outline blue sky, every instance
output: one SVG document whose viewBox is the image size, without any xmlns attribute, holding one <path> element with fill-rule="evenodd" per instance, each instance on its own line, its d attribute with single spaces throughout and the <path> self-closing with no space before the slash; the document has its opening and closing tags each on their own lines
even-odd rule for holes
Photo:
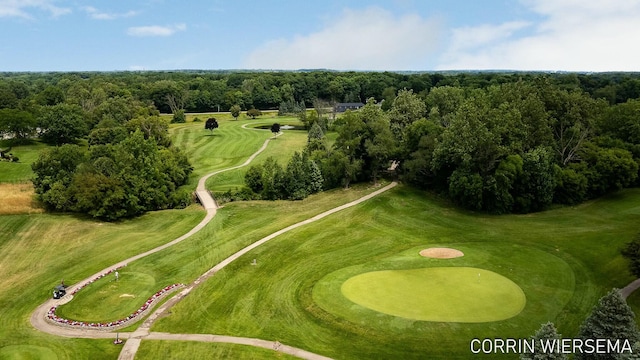
<svg viewBox="0 0 640 360">
<path fill-rule="evenodd" d="M 563 71 L 640 71 L 640 0 L 437 0 L 342 0 L 306 1 L 284 0 L 147 0 L 143 1 L 105 0 L 0 0 L 0 71 L 101 71 L 124 70 L 221 69 L 276 69 L 327 68 L 339 70 L 482 70 L 489 69 Z"/>
</svg>

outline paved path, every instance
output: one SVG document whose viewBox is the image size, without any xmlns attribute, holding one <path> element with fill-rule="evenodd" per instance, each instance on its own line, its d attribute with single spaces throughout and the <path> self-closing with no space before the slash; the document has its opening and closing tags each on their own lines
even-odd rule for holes
<svg viewBox="0 0 640 360">
<path fill-rule="evenodd" d="M 629 284 L 625 287 L 621 289 L 620 290 L 622 297 L 625 299 L 633 292 L 639 288 L 640 288 L 640 279 L 636 279 Z"/>
<path fill-rule="evenodd" d="M 394 182 L 389 185 L 361 198 L 349 203 L 327 211 L 278 231 L 242 249 L 221 262 L 200 276 L 192 283 L 175 295 L 148 316 L 138 329 L 131 333 L 118 333 L 100 330 L 78 328 L 59 326 L 46 320 L 46 313 L 52 307 L 61 304 L 63 300 L 49 299 L 34 311 L 30 319 L 31 323 L 36 329 L 54 335 L 73 338 L 114 339 L 118 336 L 126 341 L 118 359 L 134 359 L 142 339 L 157 340 L 169 340 L 215 342 L 241 344 L 275 350 L 305 359 L 318 360 L 328 360 L 329 358 L 277 342 L 259 339 L 207 334 L 173 334 L 154 332 L 149 331 L 154 322 L 191 291 L 205 280 L 247 252 L 288 231 L 323 218 L 341 210 L 354 206 L 398 185 Z M 205 218 L 186 234 L 170 242 L 124 260 L 105 269 L 69 287 L 68 292 L 70 293 L 101 275 L 151 254 L 161 251 L 186 239 L 199 231 L 211 221 L 216 214 L 218 206 L 214 199 L 206 189 L 205 183 L 210 177 L 223 172 L 240 168 L 249 164 L 264 150 L 273 138 L 269 138 L 263 143 L 262 147 L 247 159 L 243 164 L 207 174 L 200 179 L 196 191 L 197 197 L 207 212 Z"/>
</svg>

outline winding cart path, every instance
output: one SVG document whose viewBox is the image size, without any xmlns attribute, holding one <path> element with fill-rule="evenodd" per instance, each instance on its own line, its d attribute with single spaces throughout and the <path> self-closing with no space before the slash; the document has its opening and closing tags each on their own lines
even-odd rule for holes
<svg viewBox="0 0 640 360">
<path fill-rule="evenodd" d="M 240 250 L 219 263 L 201 275 L 148 316 L 135 332 L 117 334 L 113 331 L 61 326 L 46 320 L 47 313 L 52 307 L 69 301 L 68 297 L 61 299 L 49 299 L 34 311 L 30 319 L 32 325 L 40 331 L 59 336 L 77 338 L 114 339 L 118 336 L 126 341 L 118 359 L 134 359 L 142 339 L 155 340 L 165 340 L 211 342 L 238 344 L 260 347 L 286 353 L 303 359 L 320 360 L 331 360 L 326 357 L 274 341 L 260 339 L 208 334 L 174 334 L 149 331 L 155 321 L 183 298 L 197 286 L 232 262 L 253 249 L 282 234 L 299 227 L 321 219 L 342 210 L 359 204 L 396 186 L 396 181 L 392 183 L 372 193 L 351 202 L 324 212 L 311 218 L 289 226 L 263 238 Z M 134 261 L 172 246 L 188 238 L 202 229 L 214 218 L 219 207 L 205 186 L 206 180 L 217 174 L 247 166 L 264 150 L 273 138 L 269 138 L 263 143 L 262 147 L 249 157 L 243 164 L 209 173 L 200 179 L 196 191 L 196 195 L 207 213 L 204 219 L 186 234 L 170 242 L 124 260 L 102 270 L 71 286 L 67 289 L 69 293 L 84 286 L 102 274 L 113 271 Z"/>
</svg>

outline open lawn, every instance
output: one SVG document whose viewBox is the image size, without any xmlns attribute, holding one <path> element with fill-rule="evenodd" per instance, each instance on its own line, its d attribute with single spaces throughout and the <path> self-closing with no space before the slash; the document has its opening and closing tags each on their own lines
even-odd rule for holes
<svg viewBox="0 0 640 360">
<path fill-rule="evenodd" d="M 215 170 L 236 166 L 241 164 L 263 144 L 265 140 L 274 136 L 269 130 L 248 130 L 254 127 L 277 122 L 281 124 L 299 124 L 298 118 L 289 117 L 261 117 L 254 120 L 244 118 L 236 121 L 229 114 L 215 114 L 197 115 L 204 120 L 210 116 L 218 118 L 219 128 L 212 131 L 204 130 L 204 122 L 191 122 L 191 115 L 187 117 L 187 122 L 182 124 L 171 124 L 170 131 L 174 145 L 186 151 L 191 163 L 195 165 L 193 173 L 190 178 L 190 186 L 194 187 L 200 177 Z M 297 130 L 284 130 L 282 135 L 275 141 L 285 143 L 278 146 L 270 146 L 254 163 L 259 163 L 269 156 L 273 156 L 284 166 L 295 150 L 300 151 L 306 143 L 307 136 L 306 132 Z M 210 179 L 207 183 L 207 187 L 213 191 L 225 191 L 243 186 L 243 176 L 248 168 L 244 168 L 222 174 L 214 180 Z M 242 128 L 245 124 L 249 129 Z"/>
<path fill-rule="evenodd" d="M 41 358 L 62 359 L 116 359 L 120 348 L 112 345 L 109 340 L 72 339 L 56 337 L 36 331 L 29 322 L 32 311 L 47 298 L 51 297 L 51 290 L 63 279 L 66 284 L 73 284 L 83 278 L 127 257 L 171 240 L 187 231 L 202 219 L 204 212 L 194 207 L 183 210 L 173 210 L 151 213 L 136 219 L 113 223 L 105 223 L 68 215 L 4 215 L 0 217 L 0 287 L 7 290 L 0 292 L 0 317 L 2 321 L 0 328 L 0 359 L 37 359 Z M 90 305 L 92 310 L 101 307 L 98 303 Z"/>
<path fill-rule="evenodd" d="M 632 280 L 618 249 L 637 233 L 640 220 L 640 189 L 631 189 L 574 207 L 559 208 L 537 214 L 494 216 L 462 211 L 436 197 L 402 185 L 371 200 L 282 235 L 248 253 L 197 287 L 153 327 L 151 331 L 231 335 L 275 341 L 339 359 L 468 358 L 471 338 L 522 338 L 530 336 L 544 322 L 553 320 L 564 337 L 575 336 L 579 326 L 596 301 L 612 287 L 622 287 Z M 61 279 L 70 285 L 116 262 L 169 241 L 187 232 L 203 218 L 204 212 L 195 205 L 183 210 L 160 211 L 117 223 L 105 223 L 78 216 L 41 214 L 0 216 L 0 298 L 0 358 L 116 359 L 120 349 L 108 340 L 70 339 L 39 333 L 28 323 L 32 311 L 47 298 Z M 362 184 L 347 190 L 338 189 L 309 197 L 303 201 L 241 202 L 226 204 L 208 226 L 190 238 L 166 250 L 128 264 L 117 283 L 108 276 L 77 293 L 76 299 L 60 309 L 62 315 L 81 320 L 109 321 L 140 306 L 149 295 L 170 283 L 188 283 L 229 255 L 275 231 L 372 192 L 379 187 Z M 450 272 L 439 279 L 466 279 L 460 268 L 473 268 L 473 273 L 481 272 L 480 281 L 497 281 L 518 285 L 525 297 L 524 307 L 499 321 L 481 322 L 422 321 L 384 313 L 350 300 L 343 293 L 343 285 L 351 279 L 380 272 L 430 277 L 429 289 L 438 286 L 446 292 L 447 284 L 435 284 L 434 268 Z M 203 174 L 243 163 L 272 133 L 240 128 L 245 124 L 271 123 L 271 119 L 233 120 L 215 115 L 221 126 L 211 134 L 204 129 L 204 122 L 170 125 L 175 144 L 185 149 L 195 169 L 189 187 Z M 238 359 L 289 358 L 274 351 L 237 345 L 143 340 L 137 358 L 231 358 Z M 306 134 L 287 130 L 256 159 L 258 163 L 271 153 L 281 161 L 305 144 Z M 244 169 L 210 178 L 208 188 L 220 192 L 240 185 Z M 463 250 L 464 257 L 444 260 L 420 257 L 419 250 L 436 246 Z M 640 298 L 636 293 L 629 300 L 635 310 L 639 310 Z M 517 300 L 515 288 L 505 295 Z M 275 118 L 279 123 L 298 120 Z M 396 301 L 386 299 L 388 308 Z M 394 279 L 386 288 L 398 285 Z M 473 288 L 478 292 L 491 287 Z"/>
<path fill-rule="evenodd" d="M 192 342 L 160 341 L 151 340 L 142 342 L 136 360 L 143 360 L 174 359 L 218 359 L 251 360 L 273 359 L 290 360 L 299 358 L 281 353 L 276 353 L 270 350 L 243 345 L 216 343 L 217 344 Z"/>
<path fill-rule="evenodd" d="M 14 162 L 0 161 L 0 183 L 11 182 L 22 182 L 29 181 L 32 177 L 31 164 L 38 158 L 40 151 L 47 147 L 45 144 L 34 141 L 33 143 L 24 145 L 17 145 L 13 146 L 10 152 L 19 158 L 19 162 Z M 0 148 L 7 148 L 9 144 L 7 141 L 0 141 Z"/>
<path fill-rule="evenodd" d="M 579 326 L 596 301 L 612 287 L 622 287 L 632 280 L 617 249 L 636 234 L 640 213 L 640 190 L 630 190 L 573 208 L 562 208 L 536 214 L 499 216 L 480 215 L 457 210 L 446 203 L 405 187 L 401 187 L 363 204 L 281 236 L 248 254 L 218 273 L 177 305 L 170 316 L 159 321 L 152 330 L 179 333 L 208 333 L 276 339 L 293 346 L 340 359 L 395 358 L 468 358 L 470 340 L 476 337 L 529 337 L 543 322 L 554 321 L 564 336 L 575 336 Z M 420 250 L 431 246 L 449 246 L 464 251 L 465 257 L 446 260 L 446 266 L 467 266 L 492 271 L 510 279 L 522 288 L 526 297 L 526 305 L 518 315 L 502 321 L 470 324 L 466 323 L 417 321 L 383 314 L 352 303 L 339 291 L 343 282 L 357 274 L 378 271 L 443 266 L 442 260 L 416 256 Z M 331 286 L 321 287 L 333 273 L 341 277 Z M 257 266 L 248 265 L 253 257 L 259 261 Z"/>
</svg>

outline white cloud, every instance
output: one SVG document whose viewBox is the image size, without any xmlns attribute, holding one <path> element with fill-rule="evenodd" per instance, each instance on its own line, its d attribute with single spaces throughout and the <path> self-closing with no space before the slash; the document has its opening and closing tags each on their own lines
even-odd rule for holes
<svg viewBox="0 0 640 360">
<path fill-rule="evenodd" d="M 125 18 L 134 16 L 139 13 L 135 11 L 129 11 L 125 13 L 110 13 L 101 11 L 91 6 L 87 6 L 82 9 L 92 18 L 98 20 L 112 20 L 120 18 Z"/>
<path fill-rule="evenodd" d="M 186 31 L 186 24 L 175 24 L 177 25 L 165 26 L 150 26 L 130 27 L 127 31 L 128 34 L 132 36 L 142 37 L 161 36 L 170 36 L 179 31 Z"/>
<path fill-rule="evenodd" d="M 507 69 L 530 70 L 597 71 L 640 71 L 640 48 L 635 45 L 634 40 L 640 37 L 640 0 L 585 1 L 581 0 L 526 0 L 521 2 L 531 11 L 543 19 L 535 24 L 519 23 L 507 23 L 500 25 L 484 25 L 476 27 L 454 29 L 452 33 L 452 44 L 444 54 L 438 69 Z M 480 42 L 481 47 L 469 40 L 484 32 L 492 34 L 487 37 L 488 41 Z M 524 35 L 517 30 L 527 30 L 528 34 Z"/>
<path fill-rule="evenodd" d="M 72 9 L 55 6 L 53 0 L 0 0 L 0 17 L 18 17 L 28 19 L 33 19 L 32 15 L 27 11 L 30 9 L 34 9 L 49 12 L 51 16 L 56 17 L 70 13 Z"/>
<path fill-rule="evenodd" d="M 397 17 L 387 11 L 377 7 L 372 7 L 361 11 L 348 9 L 318 32 L 306 35 L 299 35 L 289 39 L 282 39 L 270 41 L 253 51 L 245 60 L 245 68 L 278 69 L 327 68 L 342 70 L 393 70 L 414 69 L 421 59 L 434 51 L 439 38 L 440 22 L 431 18 L 426 20 L 416 15 L 409 15 Z"/>
</svg>

